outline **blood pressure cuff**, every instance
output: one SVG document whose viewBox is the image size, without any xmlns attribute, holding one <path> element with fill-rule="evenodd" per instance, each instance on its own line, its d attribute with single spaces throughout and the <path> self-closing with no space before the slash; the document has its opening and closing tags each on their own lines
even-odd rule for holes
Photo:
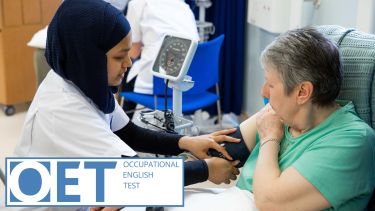
<svg viewBox="0 0 375 211">
<path fill-rule="evenodd" d="M 227 135 L 235 138 L 240 139 L 240 142 L 235 143 L 231 142 L 225 142 L 225 141 L 221 144 L 231 156 L 232 156 L 233 160 L 240 160 L 240 162 L 236 167 L 240 168 L 241 167 L 242 167 L 248 158 L 251 152 L 248 149 L 243 139 L 240 128 L 238 126 L 237 129 L 234 133 Z M 208 155 L 212 156 L 217 157 L 225 158 L 223 154 L 213 149 L 208 150 Z"/>
</svg>

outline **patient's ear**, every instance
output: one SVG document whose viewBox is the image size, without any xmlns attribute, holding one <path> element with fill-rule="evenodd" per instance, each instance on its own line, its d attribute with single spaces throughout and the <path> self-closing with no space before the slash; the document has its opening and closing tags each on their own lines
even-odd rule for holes
<svg viewBox="0 0 375 211">
<path fill-rule="evenodd" d="M 298 91 L 296 98 L 297 96 L 297 103 L 301 105 L 302 104 L 306 103 L 309 99 L 311 99 L 313 91 L 313 85 L 312 83 L 308 81 L 305 81 L 303 82 L 297 86 L 297 93 Z"/>
</svg>

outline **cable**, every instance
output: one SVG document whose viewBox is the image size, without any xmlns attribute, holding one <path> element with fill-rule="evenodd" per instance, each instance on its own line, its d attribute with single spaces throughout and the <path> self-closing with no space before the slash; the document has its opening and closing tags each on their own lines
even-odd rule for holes
<svg viewBox="0 0 375 211">
<path fill-rule="evenodd" d="M 164 99 L 164 103 L 165 107 L 164 111 L 165 113 L 168 109 L 168 89 L 169 79 L 167 79 L 165 85 Z"/>
<path fill-rule="evenodd" d="M 172 130 L 169 128 L 163 128 L 146 120 L 147 119 L 143 116 L 142 112 L 140 118 L 141 122 L 142 122 L 146 124 L 150 125 L 154 127 L 164 131 L 168 133 L 177 134 L 179 134 L 176 131 Z M 156 120 L 161 121 L 160 119 L 156 118 L 155 118 Z"/>
<path fill-rule="evenodd" d="M 165 88 L 164 99 L 165 100 L 164 119 L 165 119 L 164 126 L 168 131 L 174 131 L 175 127 L 174 120 L 173 112 L 169 110 L 168 109 L 168 88 L 169 80 L 167 79 L 165 84 Z"/>
</svg>

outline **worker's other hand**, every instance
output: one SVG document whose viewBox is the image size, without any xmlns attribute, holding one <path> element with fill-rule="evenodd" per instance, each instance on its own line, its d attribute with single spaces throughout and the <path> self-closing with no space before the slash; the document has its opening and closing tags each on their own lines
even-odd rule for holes
<svg viewBox="0 0 375 211">
<path fill-rule="evenodd" d="M 234 167 L 240 162 L 239 160 L 233 161 L 228 161 L 224 159 L 216 157 L 212 157 L 205 160 L 208 166 L 209 171 L 209 175 L 208 180 L 216 184 L 219 184 L 224 183 L 229 184 L 231 179 L 232 180 L 236 180 L 239 173 L 239 172 L 238 168 Z"/>
<path fill-rule="evenodd" d="M 224 141 L 237 143 L 240 142 L 240 139 L 235 138 L 228 136 L 227 135 L 227 134 L 231 134 L 235 132 L 237 128 L 233 128 L 231 129 L 227 129 L 218 131 L 210 134 L 198 136 L 190 137 L 186 136 L 182 137 L 179 141 L 179 145 L 180 149 L 183 149 L 189 151 L 195 156 L 200 159 L 204 159 L 209 157 L 207 153 L 209 149 L 213 149 L 217 151 L 222 153 L 228 160 L 233 160 L 232 158 L 223 146 L 219 145 L 219 143 Z"/>
<path fill-rule="evenodd" d="M 89 211 L 118 211 L 122 209 L 123 208 L 109 207 L 93 207 L 89 209 L 91 210 Z"/>
</svg>

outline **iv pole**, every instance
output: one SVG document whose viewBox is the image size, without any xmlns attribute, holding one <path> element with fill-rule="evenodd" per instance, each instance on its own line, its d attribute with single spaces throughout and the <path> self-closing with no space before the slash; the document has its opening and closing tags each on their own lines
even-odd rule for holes
<svg viewBox="0 0 375 211">
<path fill-rule="evenodd" d="M 205 19 L 205 10 L 211 6 L 212 4 L 211 0 L 195 0 L 195 4 L 199 7 L 199 20 L 196 21 L 199 35 L 200 39 L 200 42 L 203 42 L 208 40 L 210 34 L 213 34 L 215 31 L 214 25 L 210 22 L 206 22 Z"/>
</svg>

